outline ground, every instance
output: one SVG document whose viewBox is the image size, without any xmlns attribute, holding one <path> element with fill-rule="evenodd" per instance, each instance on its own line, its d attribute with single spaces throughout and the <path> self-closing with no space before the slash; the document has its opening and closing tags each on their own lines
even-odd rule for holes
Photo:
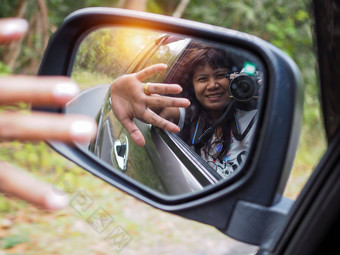
<svg viewBox="0 0 340 255">
<path fill-rule="evenodd" d="M 58 186 L 64 185 L 68 189 L 70 198 L 69 208 L 60 212 L 53 213 L 40 210 L 28 204 L 18 201 L 8 200 L 8 207 L 15 209 L 5 213 L 1 213 L 0 228 L 0 255 L 15 254 L 39 255 L 44 254 L 70 254 L 74 255 L 87 254 L 102 255 L 107 254 L 120 254 L 124 255 L 135 254 L 210 254 L 214 255 L 237 254 L 255 254 L 256 247 L 241 243 L 228 237 L 212 227 L 176 216 L 153 208 L 125 194 L 91 175 L 84 172 L 78 177 L 83 180 L 76 184 L 63 175 L 58 176 L 52 181 Z M 118 231 L 120 235 L 113 237 Z"/>
</svg>

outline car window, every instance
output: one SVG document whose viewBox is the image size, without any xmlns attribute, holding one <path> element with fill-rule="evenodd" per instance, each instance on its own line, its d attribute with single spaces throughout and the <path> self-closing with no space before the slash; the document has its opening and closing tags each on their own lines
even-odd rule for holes
<svg viewBox="0 0 340 255">
<path fill-rule="evenodd" d="M 170 68 L 162 73 L 158 73 L 149 77 L 145 82 L 164 82 L 166 77 L 172 72 L 172 68 L 174 64 L 181 56 L 183 52 L 186 48 L 190 42 L 190 39 L 186 38 L 177 37 L 168 35 L 155 42 L 155 50 L 153 53 L 144 64 L 140 66 L 140 69 L 156 64 L 161 63 L 167 64 Z"/>
</svg>

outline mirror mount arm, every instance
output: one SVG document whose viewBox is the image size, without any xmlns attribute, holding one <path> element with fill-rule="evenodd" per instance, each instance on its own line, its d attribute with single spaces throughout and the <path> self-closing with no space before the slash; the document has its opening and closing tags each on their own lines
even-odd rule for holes
<svg viewBox="0 0 340 255">
<path fill-rule="evenodd" d="M 288 218 L 288 214 L 293 205 L 294 201 L 282 196 L 279 202 L 270 206 L 264 206 L 254 203 L 243 201 L 239 201 L 237 202 L 227 229 L 221 231 L 229 236 L 241 241 L 255 245 L 261 246 L 261 249 L 272 251 L 274 249 L 273 244 L 277 243 L 277 239 L 281 237 L 287 223 Z"/>
</svg>

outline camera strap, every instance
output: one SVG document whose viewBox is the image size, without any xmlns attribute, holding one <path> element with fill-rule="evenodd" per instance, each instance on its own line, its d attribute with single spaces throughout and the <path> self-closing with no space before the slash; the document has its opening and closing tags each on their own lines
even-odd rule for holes
<svg viewBox="0 0 340 255">
<path fill-rule="evenodd" d="M 200 122 L 200 117 L 198 121 L 197 121 L 194 133 L 192 140 L 192 144 L 196 146 L 203 147 L 211 138 L 214 133 L 216 128 L 221 125 L 221 124 L 227 116 L 230 111 L 231 107 L 232 108 L 234 101 L 235 100 L 231 100 L 228 105 L 227 107 L 219 119 L 215 122 L 213 126 L 209 127 L 207 130 L 203 132 L 201 123 Z"/>
<path fill-rule="evenodd" d="M 255 118 L 257 114 L 258 113 L 254 114 L 253 118 L 252 118 L 244 132 L 242 134 L 241 131 L 240 125 L 238 119 L 235 112 L 234 117 L 235 121 L 232 123 L 231 127 L 234 138 L 238 141 L 242 141 L 246 136 L 249 132 L 253 125 L 255 121 Z"/>
</svg>

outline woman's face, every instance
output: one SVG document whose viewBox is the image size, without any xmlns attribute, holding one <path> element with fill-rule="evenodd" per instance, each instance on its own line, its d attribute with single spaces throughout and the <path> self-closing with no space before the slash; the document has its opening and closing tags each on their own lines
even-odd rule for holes
<svg viewBox="0 0 340 255">
<path fill-rule="evenodd" d="M 218 118 L 222 113 L 224 109 L 230 100 L 229 95 L 229 80 L 225 76 L 227 69 L 223 68 L 212 69 L 209 64 L 207 64 L 201 68 L 197 67 L 194 71 L 193 76 L 193 81 L 194 89 L 196 97 L 203 107 L 209 111 L 213 118 Z"/>
</svg>

